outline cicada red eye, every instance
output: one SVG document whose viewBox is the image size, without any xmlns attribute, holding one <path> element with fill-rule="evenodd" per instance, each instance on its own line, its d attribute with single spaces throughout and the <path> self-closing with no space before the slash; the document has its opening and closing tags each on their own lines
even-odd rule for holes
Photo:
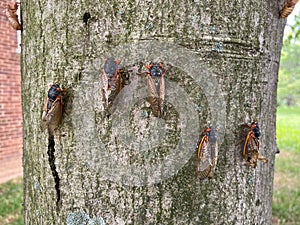
<svg viewBox="0 0 300 225">
<path fill-rule="evenodd" d="M 210 126 L 209 128 L 206 129 L 205 132 L 209 133 L 211 130 Z"/>
<path fill-rule="evenodd" d="M 147 65 L 146 66 L 146 67 L 149 71 L 153 66 L 152 62 L 151 64 Z"/>
</svg>

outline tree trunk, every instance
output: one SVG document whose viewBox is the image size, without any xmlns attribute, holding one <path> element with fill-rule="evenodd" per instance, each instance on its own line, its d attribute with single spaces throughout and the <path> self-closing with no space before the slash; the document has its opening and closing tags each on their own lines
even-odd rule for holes
<svg viewBox="0 0 300 225">
<path fill-rule="evenodd" d="M 25 224 L 231 224 L 270 224 L 274 159 L 276 151 L 275 128 L 277 76 L 282 38 L 285 21 L 278 18 L 283 2 L 246 0 L 232 1 L 142 1 L 63 1 L 34 1 L 22 2 L 22 83 L 24 148 Z M 197 142 L 204 128 L 208 123 L 218 127 L 219 156 L 214 178 L 201 181 L 196 178 Z M 64 97 L 64 110 L 61 126 L 54 132 L 54 142 L 48 141 L 48 131 L 41 129 L 41 117 L 48 88 L 46 84 L 57 81 L 68 90 Z M 101 92 L 101 75 L 103 71 L 104 59 L 109 57 L 122 60 L 120 66 L 129 72 L 129 82 L 114 100 L 110 107 L 105 106 Z M 165 71 L 165 97 L 164 116 L 160 118 L 155 117 L 147 100 L 146 67 L 150 61 L 163 63 Z M 254 120 L 259 122 L 262 134 L 261 141 L 261 154 L 267 157 L 269 162 L 265 164 L 259 161 L 256 169 L 247 167 L 242 157 L 242 146 L 245 138 L 240 125 Z"/>
</svg>

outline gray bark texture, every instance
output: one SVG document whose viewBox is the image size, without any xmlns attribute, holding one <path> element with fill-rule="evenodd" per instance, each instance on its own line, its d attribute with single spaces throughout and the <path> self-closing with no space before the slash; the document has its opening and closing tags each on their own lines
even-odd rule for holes
<svg viewBox="0 0 300 225">
<path fill-rule="evenodd" d="M 274 158 L 277 149 L 275 136 L 277 75 L 285 20 L 279 19 L 279 13 L 284 1 L 235 0 L 231 1 L 217 0 L 171 1 L 93 1 L 89 0 L 59 1 L 32 0 L 21 3 L 22 21 L 22 85 L 24 148 L 25 224 L 65 224 L 69 225 L 90 224 L 172 224 L 231 225 L 235 224 L 256 225 L 271 224 Z M 204 127 L 210 123 L 219 128 L 219 154 L 214 178 L 201 181 L 196 178 L 197 143 Z M 104 107 L 101 91 L 101 75 L 105 57 L 114 57 L 122 60 L 120 66 L 129 71 L 129 83 L 117 97 L 109 109 Z M 63 98 L 64 108 L 61 126 L 54 132 L 54 142 L 48 141 L 48 132 L 41 127 L 41 120 L 48 84 L 58 80 L 67 91 Z M 145 67 L 150 61 L 163 63 L 165 69 L 166 93 L 163 118 L 153 117 L 147 98 Z M 242 132 L 241 123 L 257 120 L 262 131 L 260 153 L 269 159 L 268 163 L 259 162 L 256 169 L 246 166 L 242 157 L 242 149 L 245 136 Z"/>
</svg>

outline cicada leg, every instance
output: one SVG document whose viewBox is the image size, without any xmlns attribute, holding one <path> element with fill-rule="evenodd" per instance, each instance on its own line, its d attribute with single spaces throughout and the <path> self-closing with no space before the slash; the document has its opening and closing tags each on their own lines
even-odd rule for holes
<svg viewBox="0 0 300 225">
<path fill-rule="evenodd" d="M 248 167 L 256 168 L 257 164 L 257 154 L 253 155 L 252 156 L 246 163 L 246 165 L 250 166 Z"/>
<path fill-rule="evenodd" d="M 266 163 L 268 162 L 268 159 L 263 156 L 259 153 L 258 157 L 258 161 L 259 160 Z"/>
</svg>

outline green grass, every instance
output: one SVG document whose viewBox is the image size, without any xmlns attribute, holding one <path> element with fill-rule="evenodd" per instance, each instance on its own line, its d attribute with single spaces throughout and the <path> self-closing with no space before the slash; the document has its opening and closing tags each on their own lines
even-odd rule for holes
<svg viewBox="0 0 300 225">
<path fill-rule="evenodd" d="M 300 171 L 300 107 L 293 107 L 289 108 L 278 108 L 277 117 L 277 142 L 280 150 L 280 154 L 276 156 L 275 165 L 274 188 L 272 209 L 273 211 L 273 224 L 288 225 L 300 225 L 300 181 L 299 177 Z"/>
<path fill-rule="evenodd" d="M 23 205 L 22 207 L 23 199 L 23 187 L 22 180 L 23 179 L 19 178 L 0 185 L 0 224 L 3 225 L 22 225 L 24 224 L 23 219 Z"/>
<path fill-rule="evenodd" d="M 279 107 L 277 111 L 277 131 L 276 129 L 277 137 L 277 142 L 279 149 L 282 149 L 291 151 L 295 151 L 299 153 L 300 153 L 300 107 Z"/>
</svg>

